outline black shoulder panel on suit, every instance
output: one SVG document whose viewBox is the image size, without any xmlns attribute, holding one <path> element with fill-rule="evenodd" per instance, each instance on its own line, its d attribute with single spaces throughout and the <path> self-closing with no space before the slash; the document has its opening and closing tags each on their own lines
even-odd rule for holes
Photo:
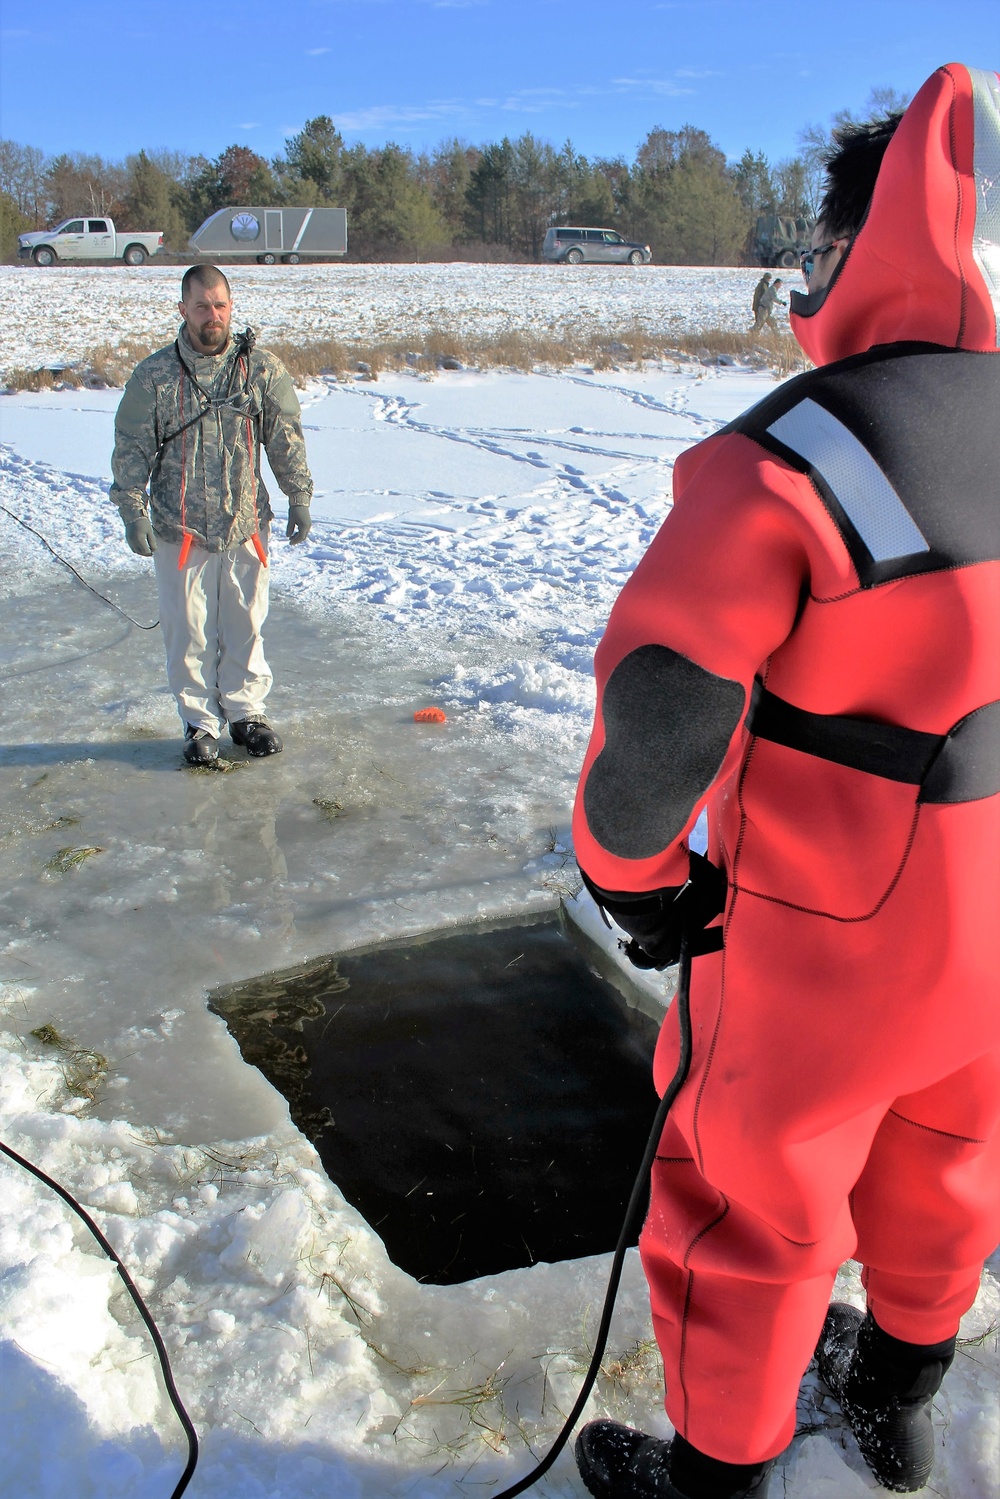
<svg viewBox="0 0 1000 1499">
<path fill-rule="evenodd" d="M 662 852 L 681 832 L 695 805 L 714 780 L 745 708 L 745 694 L 741 684 L 711 673 L 668 647 L 652 644 L 631 651 L 615 668 L 606 683 L 602 703 L 605 744 L 589 770 L 583 793 L 584 809 L 590 831 L 600 845 L 619 858 L 644 859 Z"/>
<path fill-rule="evenodd" d="M 888 345 L 809 373 L 792 381 L 723 430 L 743 433 L 809 475 L 841 532 L 864 587 L 906 576 L 1000 559 L 1000 355 L 917 344 Z"/>
</svg>

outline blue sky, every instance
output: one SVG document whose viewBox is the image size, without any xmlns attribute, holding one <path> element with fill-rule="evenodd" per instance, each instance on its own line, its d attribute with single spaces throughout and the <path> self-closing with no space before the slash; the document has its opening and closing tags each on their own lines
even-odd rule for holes
<svg viewBox="0 0 1000 1499">
<path fill-rule="evenodd" d="M 734 159 L 749 145 L 776 160 L 795 152 L 797 130 L 808 121 L 826 121 L 837 107 L 860 108 L 873 85 L 912 91 L 941 62 L 956 60 L 1000 68 L 1000 5 L 994 0 L 815 0 L 784 6 L 747 0 L 316 0 L 61 0 L 0 0 L 0 133 L 51 152 L 81 149 L 117 159 L 142 147 L 165 147 L 212 156 L 236 141 L 271 157 L 310 115 L 329 113 L 348 140 L 377 145 L 391 139 L 419 150 L 454 135 L 475 143 L 529 131 L 558 145 L 568 137 L 587 155 L 631 155 L 652 126 L 699 125 Z"/>
</svg>

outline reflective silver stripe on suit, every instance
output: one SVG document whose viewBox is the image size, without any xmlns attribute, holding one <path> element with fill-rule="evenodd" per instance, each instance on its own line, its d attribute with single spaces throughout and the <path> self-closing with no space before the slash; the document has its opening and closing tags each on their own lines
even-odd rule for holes
<svg viewBox="0 0 1000 1499">
<path fill-rule="evenodd" d="M 976 219 L 973 234 L 973 254 L 992 302 L 996 321 L 996 343 L 1000 348 L 1000 81 L 994 72 L 969 68 L 973 94 L 974 120 L 974 176 L 976 191 Z"/>
<path fill-rule="evenodd" d="M 929 550 L 928 544 L 883 471 L 858 439 L 836 417 L 808 397 L 767 428 L 772 436 L 808 462 L 822 477 L 853 525 L 876 563 Z"/>
</svg>

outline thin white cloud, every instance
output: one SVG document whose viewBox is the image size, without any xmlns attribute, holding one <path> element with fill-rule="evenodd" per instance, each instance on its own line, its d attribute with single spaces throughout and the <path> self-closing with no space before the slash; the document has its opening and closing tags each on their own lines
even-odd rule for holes
<svg viewBox="0 0 1000 1499">
<path fill-rule="evenodd" d="M 612 80 L 612 84 L 616 92 L 645 92 L 661 96 L 679 97 L 693 94 L 696 90 L 678 84 L 674 79 L 663 79 L 643 77 L 620 77 Z"/>
<path fill-rule="evenodd" d="M 540 114 L 546 112 L 556 101 L 552 99 L 528 99 L 521 95 L 515 95 L 501 102 L 499 108 L 507 113 L 526 114 Z M 578 104 L 574 101 L 569 99 L 563 99 L 558 101 L 563 108 L 577 108 Z"/>
<path fill-rule="evenodd" d="M 434 101 L 421 105 L 379 105 L 332 115 L 333 124 L 339 129 L 356 132 L 398 126 L 403 127 L 436 120 L 446 119 L 467 113 L 467 107 L 458 101 Z"/>
<path fill-rule="evenodd" d="M 537 116 L 556 110 L 578 110 L 584 101 L 630 94 L 641 98 L 686 97 L 697 91 L 672 77 L 662 77 L 638 72 L 635 76 L 616 77 L 600 84 L 584 84 L 571 88 L 544 86 L 518 89 L 505 96 L 479 96 L 472 99 L 450 99 L 394 104 L 389 103 L 364 106 L 332 115 L 333 122 L 340 130 L 357 133 L 397 129 L 401 131 L 434 121 L 462 122 L 472 129 L 483 124 L 482 111 L 498 111 L 507 115 Z M 296 131 L 286 127 L 286 135 Z"/>
<path fill-rule="evenodd" d="M 571 92 L 561 88 L 549 87 L 522 88 L 499 100 L 490 100 L 489 104 L 506 112 L 536 114 L 554 107 L 576 107 L 576 99 L 584 90 L 576 89 Z"/>
<path fill-rule="evenodd" d="M 249 131 L 260 127 L 261 122 L 241 122 L 238 127 L 241 130 Z"/>
<path fill-rule="evenodd" d="M 676 70 L 674 76 L 683 78 L 700 79 L 723 76 L 720 70 L 688 68 L 681 68 Z"/>
<path fill-rule="evenodd" d="M 331 52 L 332 48 L 325 46 L 308 49 L 306 50 L 305 55 L 310 56 L 319 56 Z"/>
</svg>

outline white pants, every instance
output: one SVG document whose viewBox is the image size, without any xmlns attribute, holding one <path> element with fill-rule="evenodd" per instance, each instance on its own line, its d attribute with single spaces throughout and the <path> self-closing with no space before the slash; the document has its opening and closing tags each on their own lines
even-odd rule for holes
<svg viewBox="0 0 1000 1499">
<path fill-rule="evenodd" d="M 219 737 L 223 724 L 261 715 L 273 679 L 264 656 L 261 631 L 268 609 L 268 569 L 262 566 L 250 541 L 225 553 L 212 553 L 192 547 L 183 569 L 178 569 L 180 546 L 159 540 L 153 556 L 159 599 L 160 621 L 166 653 L 168 681 L 184 723 Z"/>
</svg>

